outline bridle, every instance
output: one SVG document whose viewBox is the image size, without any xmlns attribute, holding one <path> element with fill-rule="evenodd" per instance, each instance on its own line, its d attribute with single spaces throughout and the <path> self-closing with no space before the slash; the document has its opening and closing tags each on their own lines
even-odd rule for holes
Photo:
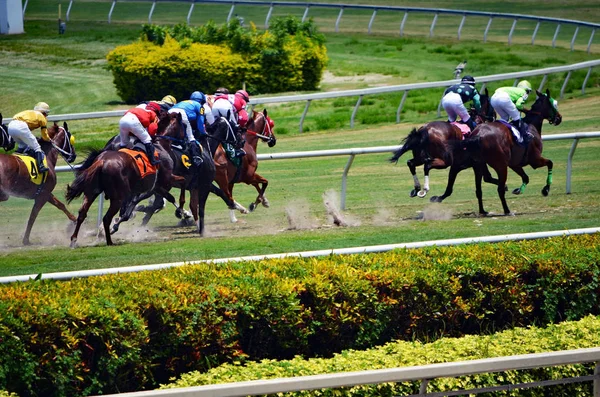
<svg viewBox="0 0 600 397">
<path fill-rule="evenodd" d="M 268 142 L 273 141 L 274 137 L 271 126 L 268 119 L 261 111 L 256 114 L 261 115 L 264 121 L 264 125 L 262 130 L 261 133 L 248 129 L 247 134 L 251 134 L 256 136 Z M 254 123 L 256 126 L 256 121 Z"/>
<path fill-rule="evenodd" d="M 75 160 L 76 156 L 73 145 L 71 143 L 71 133 L 66 129 L 64 127 L 58 126 L 58 130 L 57 135 L 62 131 L 65 137 L 63 141 L 62 147 L 59 147 L 54 141 L 54 139 L 50 140 L 54 150 L 55 148 L 67 163 L 71 169 L 75 172 L 75 168 L 70 164 Z"/>
</svg>

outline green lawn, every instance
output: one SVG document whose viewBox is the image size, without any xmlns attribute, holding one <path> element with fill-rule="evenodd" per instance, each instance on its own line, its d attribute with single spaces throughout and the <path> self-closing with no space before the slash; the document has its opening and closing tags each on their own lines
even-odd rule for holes
<svg viewBox="0 0 600 397">
<path fill-rule="evenodd" d="M 20 248 L 21 237 L 32 202 L 13 198 L 0 204 L 3 217 L 0 232 L 0 276 L 248 255 L 486 235 L 553 230 L 598 226 L 600 184 L 597 177 L 599 140 L 580 141 L 576 151 L 571 195 L 565 195 L 566 160 L 571 146 L 571 141 L 547 142 L 544 153 L 555 162 L 554 184 L 549 198 L 540 195 L 547 171 L 526 169 L 532 180 L 524 195 L 508 197 L 508 204 L 517 216 L 477 218 L 472 171 L 468 170 L 459 175 L 453 196 L 440 205 L 430 204 L 428 200 L 407 197 L 413 181 L 405 165 L 408 154 L 396 165 L 388 164 L 386 154 L 357 156 L 350 171 L 346 213 L 348 227 L 332 227 L 324 205 L 324 196 L 339 194 L 346 157 L 261 161 L 259 172 L 271 181 L 267 192 L 272 208 L 261 208 L 246 216 L 238 214 L 239 224 L 229 224 L 227 210 L 221 201 L 211 196 L 207 209 L 207 238 L 197 238 L 192 227 L 178 228 L 171 207 L 156 215 L 148 228 L 139 229 L 140 218 L 125 224 L 115 238 L 118 245 L 109 249 L 94 238 L 96 206 L 90 212 L 79 250 L 68 249 L 68 223 L 63 214 L 49 206 L 42 210 L 32 232 L 33 247 Z M 529 45 L 532 26 L 523 21 L 510 47 L 506 43 L 508 28 L 495 20 L 488 44 L 480 42 L 487 19 L 468 19 L 461 42 L 455 39 L 458 21 L 439 17 L 435 38 L 428 38 L 431 16 L 411 16 L 403 37 L 398 37 L 398 17 L 377 14 L 378 29 L 370 37 L 365 34 L 370 15 L 346 11 L 340 34 L 331 30 L 338 11 L 312 13 L 326 34 L 330 62 L 321 89 L 325 91 L 448 79 L 459 60 L 468 59 L 467 72 L 476 76 L 568 64 L 597 58 L 599 34 L 590 55 L 584 51 L 590 34 L 579 33 L 576 51 L 567 50 L 572 36 L 567 25 L 562 29 L 558 48 L 549 47 L 555 27 L 540 28 L 538 46 Z M 146 22 L 150 3 L 118 3 L 110 26 L 105 21 L 111 2 L 75 1 L 65 36 L 56 33 L 57 1 L 32 0 L 28 3 L 24 35 L 0 36 L 2 91 L 0 95 L 0 110 L 6 118 L 42 99 L 50 103 L 54 114 L 73 113 L 127 108 L 116 94 L 110 73 L 104 68 L 107 51 L 138 38 L 141 23 Z M 402 95 L 383 95 L 364 98 L 353 130 L 348 126 L 356 98 L 312 102 L 304 127 L 306 133 L 298 134 L 298 125 L 305 103 L 271 105 L 267 108 L 276 123 L 277 147 L 259 146 L 259 153 L 396 145 L 413 127 L 435 118 L 442 89 L 410 92 L 400 124 L 395 124 L 395 112 Z M 600 72 L 594 71 L 582 96 L 580 90 L 586 71 L 573 74 L 564 99 L 559 102 L 564 122 L 558 127 L 544 125 L 544 134 L 599 130 Z M 528 2 L 473 2 L 465 3 L 435 2 L 440 7 L 526 13 L 589 20 L 600 13 L 591 1 L 576 2 L 561 14 L 556 0 L 533 6 Z M 70 122 L 81 160 L 89 148 L 98 147 L 118 131 L 117 118 Z M 182 9 L 158 3 L 153 21 L 173 24 L 186 18 L 188 7 L 181 4 Z M 502 211 L 494 186 L 484 186 L 485 207 L 494 214 Z M 432 171 L 430 195 L 443 193 L 447 172 Z M 262 26 L 267 9 L 244 10 L 240 5 L 235 11 Z M 233 193 L 244 206 L 255 199 L 255 189 L 238 185 Z M 208 14 L 224 21 L 229 9 L 206 13 L 196 8 L 193 23 L 202 23 L 201 16 Z M 553 76 L 547 83 L 554 94 L 559 92 L 564 76 Z M 63 172 L 56 196 L 63 198 L 65 186 L 74 176 Z M 428 2 L 389 2 L 376 3 L 429 7 Z M 521 185 L 517 175 L 509 174 L 509 188 Z M 81 202 L 77 200 L 68 206 L 75 214 Z M 137 16 L 134 22 L 125 20 L 125 14 Z"/>
</svg>

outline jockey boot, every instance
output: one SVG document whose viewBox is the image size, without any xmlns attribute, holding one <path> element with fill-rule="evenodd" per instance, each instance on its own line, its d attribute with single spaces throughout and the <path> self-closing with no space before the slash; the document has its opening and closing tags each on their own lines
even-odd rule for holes
<svg viewBox="0 0 600 397">
<path fill-rule="evenodd" d="M 469 127 L 471 131 L 471 132 L 475 129 L 477 125 L 473 119 L 471 118 L 470 118 L 465 122 Z"/>
<path fill-rule="evenodd" d="M 519 130 L 523 138 L 523 144 L 526 145 L 533 139 L 533 135 L 529 132 L 529 127 L 521 118 L 520 123 Z"/>
<path fill-rule="evenodd" d="M 19 146 L 15 152 L 16 153 L 20 154 L 24 154 L 26 151 L 26 147 L 24 146 Z"/>
<path fill-rule="evenodd" d="M 510 124 L 518 131 L 519 131 L 519 138 L 517 141 L 517 142 L 519 145 L 523 145 L 523 135 L 521 132 L 521 120 L 511 120 Z"/>
<path fill-rule="evenodd" d="M 199 167 L 203 164 L 203 160 L 201 154 L 201 148 L 198 142 L 196 141 L 192 141 L 188 144 L 190 144 L 190 153 L 192 157 L 192 162 L 195 167 Z"/>
<path fill-rule="evenodd" d="M 44 173 L 50 170 L 44 165 L 45 154 L 42 150 L 35 152 L 35 156 L 37 164 L 38 172 L 40 173 Z"/>
<path fill-rule="evenodd" d="M 160 164 L 160 160 L 155 158 L 154 153 L 155 153 L 155 149 L 154 145 L 150 142 L 146 143 L 144 143 L 145 151 L 147 155 L 151 165 L 156 165 Z"/>
<path fill-rule="evenodd" d="M 235 157 L 244 157 L 242 156 L 246 155 L 246 153 L 243 149 L 239 148 L 236 148 L 235 151 Z"/>
</svg>

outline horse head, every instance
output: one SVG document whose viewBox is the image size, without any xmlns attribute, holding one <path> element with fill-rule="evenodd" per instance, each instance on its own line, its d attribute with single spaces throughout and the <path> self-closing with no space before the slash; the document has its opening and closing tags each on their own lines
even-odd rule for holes
<svg viewBox="0 0 600 397">
<path fill-rule="evenodd" d="M 562 121 L 562 116 L 558 110 L 558 102 L 550 96 L 550 89 L 547 89 L 545 94 L 537 90 L 536 89 L 537 98 L 535 102 L 532 106 L 530 112 L 534 114 L 539 114 L 543 119 L 547 119 L 549 123 L 555 125 L 559 125 Z"/>
<path fill-rule="evenodd" d="M 276 138 L 273 131 L 275 124 L 271 118 L 269 117 L 266 108 L 261 112 L 256 112 L 254 113 L 249 125 L 248 130 L 256 134 L 256 136 L 268 144 L 269 147 L 272 147 L 276 145 Z"/>
<path fill-rule="evenodd" d="M 0 147 L 2 147 L 5 151 L 9 151 L 13 149 L 15 146 L 15 142 L 12 138 L 8 133 L 8 129 L 7 126 L 2 124 L 2 122 L 3 118 L 1 112 L 0 114 Z"/>
<path fill-rule="evenodd" d="M 496 113 L 491 104 L 488 90 L 486 87 L 485 90 L 480 93 L 480 101 L 481 107 L 480 112 L 476 113 L 474 108 L 470 113 L 471 117 L 474 117 L 475 123 L 480 124 L 486 121 L 495 121 L 496 117 Z"/>
<path fill-rule="evenodd" d="M 51 140 L 52 145 L 61 155 L 69 164 L 75 161 L 77 155 L 76 154 L 74 146 L 75 142 L 75 137 L 71 133 L 66 122 L 63 123 L 63 126 L 59 126 L 55 121 L 54 124 L 48 128 L 48 134 Z"/>
<path fill-rule="evenodd" d="M 173 112 L 175 113 L 170 113 L 163 119 L 159 123 L 159 127 L 157 133 L 158 136 L 165 136 L 173 138 L 177 140 L 183 141 L 185 137 L 184 126 L 182 120 L 182 115 L 177 112 Z"/>
</svg>

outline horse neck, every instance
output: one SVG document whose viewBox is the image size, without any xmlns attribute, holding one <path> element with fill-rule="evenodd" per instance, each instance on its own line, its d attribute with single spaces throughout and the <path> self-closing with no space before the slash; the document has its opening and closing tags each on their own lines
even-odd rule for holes
<svg viewBox="0 0 600 397">
<path fill-rule="evenodd" d="M 46 156 L 46 162 L 53 167 L 56 165 L 58 157 L 58 151 L 54 148 L 50 142 L 43 142 L 43 140 L 41 145 L 40 145 Z"/>
<path fill-rule="evenodd" d="M 246 141 L 249 146 L 253 148 L 256 153 L 257 145 L 259 138 L 254 134 L 250 133 L 246 133 Z"/>
<path fill-rule="evenodd" d="M 544 119 L 541 114 L 542 113 L 534 112 L 532 109 L 523 119 L 525 123 L 526 123 L 534 126 L 541 135 L 541 133 Z"/>
</svg>

